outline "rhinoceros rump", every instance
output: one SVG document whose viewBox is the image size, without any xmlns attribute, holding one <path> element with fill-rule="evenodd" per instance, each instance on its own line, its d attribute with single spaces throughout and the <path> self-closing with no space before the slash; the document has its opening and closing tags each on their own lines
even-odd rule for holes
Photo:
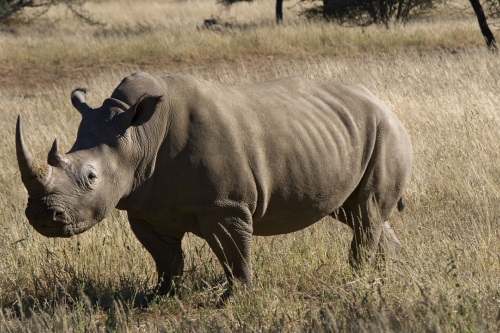
<svg viewBox="0 0 500 333">
<path fill-rule="evenodd" d="M 394 249 L 399 243 L 387 221 L 394 207 L 402 208 L 402 194 L 409 177 L 412 161 L 411 143 L 403 125 L 381 101 L 363 87 L 336 83 L 322 83 L 294 78 L 281 79 L 262 83 L 227 86 L 180 75 L 161 78 L 140 72 L 125 78 L 100 108 L 92 109 L 85 101 L 86 92 L 79 88 L 72 93 L 72 103 L 82 116 L 75 144 L 67 154 L 61 154 L 55 141 L 46 163 L 35 160 L 24 145 L 20 117 L 17 124 L 16 139 L 17 156 L 22 178 L 29 195 L 26 214 L 31 225 L 41 234 L 51 237 L 68 237 L 86 230 L 103 219 L 114 207 L 127 211 L 132 230 L 154 259 L 157 268 L 160 293 L 167 293 L 183 271 L 182 238 L 187 231 L 206 240 L 220 261 L 229 281 L 228 296 L 235 278 L 246 284 L 251 284 L 251 235 L 274 235 L 302 229 L 329 215 L 353 228 L 350 262 L 355 266 L 374 256 L 379 249 Z"/>
</svg>

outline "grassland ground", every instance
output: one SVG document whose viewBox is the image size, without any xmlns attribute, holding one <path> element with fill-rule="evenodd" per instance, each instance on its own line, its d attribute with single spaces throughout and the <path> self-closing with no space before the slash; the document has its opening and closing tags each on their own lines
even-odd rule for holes
<svg viewBox="0 0 500 333">
<path fill-rule="evenodd" d="M 256 20 L 273 11 L 271 2 L 241 6 L 250 14 L 242 24 L 258 21 L 256 28 L 223 32 L 188 30 L 212 14 L 213 4 L 193 0 L 195 7 L 186 2 L 168 3 L 169 11 L 159 2 L 147 2 L 141 7 L 130 1 L 90 3 L 88 9 L 102 8 L 100 19 L 110 17 L 106 32 L 96 27 L 67 28 L 72 23 L 68 17 L 55 23 L 46 22 L 46 37 L 34 27 L 21 27 L 17 35 L 0 35 L 0 63 L 0 157 L 2 161 L 0 176 L 0 332 L 85 332 L 220 331 L 225 332 L 332 331 L 497 332 L 500 328 L 500 106 L 500 57 L 487 52 L 473 18 L 433 18 L 391 30 L 372 28 L 365 30 L 294 21 L 281 28 Z M 126 74 L 143 69 L 155 74 L 181 72 L 223 83 L 258 81 L 293 75 L 328 81 L 361 82 L 387 103 L 405 124 L 412 139 L 415 157 L 412 179 L 405 194 L 407 208 L 401 213 L 394 213 L 390 223 L 405 246 L 397 262 L 391 262 L 381 271 L 369 268 L 358 276 L 351 272 L 347 261 L 351 230 L 330 218 L 300 232 L 272 237 L 256 237 L 253 242 L 254 289 L 238 290 L 233 301 L 222 309 L 215 308 L 215 297 L 224 287 L 223 271 L 205 243 L 191 234 L 183 242 L 186 264 L 180 297 L 158 299 L 145 306 L 145 297 L 155 284 L 154 264 L 131 232 L 124 213 L 117 211 L 87 233 L 68 239 L 47 239 L 33 231 L 24 217 L 26 197 L 15 162 L 14 131 L 16 116 L 22 113 L 28 146 L 43 160 L 56 136 L 64 150 L 72 145 L 80 117 L 72 108 L 68 95 L 75 86 L 87 86 L 89 103 L 97 107 Z M 281 40 L 273 44 L 271 32 Z M 160 46 L 149 44 L 158 39 Z"/>
<path fill-rule="evenodd" d="M 149 1 L 139 3 L 122 0 L 87 3 L 85 9 L 103 25 L 87 26 L 77 21 L 61 7 L 56 7 L 33 25 L 27 26 L 16 26 L 11 33 L 0 33 L 0 88 L 43 89 L 62 82 L 68 78 L 75 79 L 85 78 L 106 71 L 146 69 L 163 71 L 168 70 L 184 70 L 193 67 L 217 67 L 226 64 L 242 64 L 248 68 L 270 67 L 276 63 L 319 57 L 324 58 L 337 57 L 358 58 L 368 55 L 442 51 L 455 52 L 476 47 L 482 47 L 484 43 L 474 17 L 466 14 L 425 16 L 413 23 L 388 29 L 381 27 L 356 28 L 352 27 L 342 27 L 332 23 L 307 21 L 297 16 L 297 6 L 288 6 L 288 17 L 284 25 L 276 26 L 273 21 L 273 10 L 271 2 L 258 1 L 254 4 L 242 3 L 226 9 L 206 0 L 193 0 L 188 4 L 181 2 Z M 214 16 L 231 23 L 231 27 L 221 32 L 202 28 L 203 19 Z"/>
</svg>

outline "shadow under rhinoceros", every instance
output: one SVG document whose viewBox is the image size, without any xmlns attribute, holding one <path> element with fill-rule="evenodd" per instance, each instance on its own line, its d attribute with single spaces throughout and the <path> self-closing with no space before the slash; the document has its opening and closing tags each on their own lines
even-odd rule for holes
<svg viewBox="0 0 500 333">
<path fill-rule="evenodd" d="M 150 282 L 144 281 L 138 285 L 136 280 L 121 278 L 117 288 L 116 283 L 109 281 L 97 281 L 74 276 L 70 281 L 65 281 L 63 286 L 61 282 L 57 282 L 57 290 L 50 291 L 43 288 L 39 282 L 35 282 L 35 292 L 27 293 L 21 290 L 17 291 L 14 299 L 1 305 L 4 320 L 15 319 L 23 321 L 39 317 L 44 314 L 54 315 L 59 310 L 72 311 L 79 308 L 86 313 L 91 315 L 101 311 L 107 312 L 110 317 L 116 311 L 126 312 L 145 309 L 155 305 L 160 305 L 166 301 L 182 302 L 185 296 L 202 293 L 206 295 L 205 299 L 196 303 L 196 307 L 220 307 L 217 295 L 226 289 L 224 275 L 212 276 L 210 281 L 201 280 L 187 287 L 180 285 L 174 295 L 166 296 L 161 296 L 156 289 L 146 287 Z"/>
</svg>

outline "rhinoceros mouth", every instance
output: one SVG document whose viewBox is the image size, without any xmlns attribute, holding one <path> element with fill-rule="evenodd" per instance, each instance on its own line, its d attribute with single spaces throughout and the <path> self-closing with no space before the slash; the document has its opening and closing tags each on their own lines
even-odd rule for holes
<svg viewBox="0 0 500 333">
<path fill-rule="evenodd" d="M 57 206 L 51 206 L 45 209 L 33 209 L 27 208 L 26 213 L 30 225 L 38 232 L 44 236 L 49 237 L 70 237 L 81 232 L 79 227 L 77 227 L 75 223 L 71 221 L 70 215 L 61 207 Z"/>
<path fill-rule="evenodd" d="M 37 232 L 47 237 L 70 237 L 84 232 L 89 229 L 99 221 L 87 220 L 83 220 L 79 221 L 74 219 L 72 215 L 62 207 L 53 205 L 49 206 L 41 205 L 29 204 L 25 212 L 29 223 Z"/>
<path fill-rule="evenodd" d="M 62 237 L 64 238 L 73 236 L 75 233 L 73 229 L 69 225 L 65 226 L 49 226 L 44 224 L 40 224 L 32 223 L 30 220 L 30 223 L 37 232 L 46 237 Z"/>
<path fill-rule="evenodd" d="M 49 237 L 56 237 L 67 238 L 84 232 L 91 228 L 95 223 L 90 222 L 86 221 L 87 222 L 76 223 L 60 225 L 51 223 L 47 223 L 36 221 L 29 221 L 35 230 L 44 236 Z"/>
</svg>

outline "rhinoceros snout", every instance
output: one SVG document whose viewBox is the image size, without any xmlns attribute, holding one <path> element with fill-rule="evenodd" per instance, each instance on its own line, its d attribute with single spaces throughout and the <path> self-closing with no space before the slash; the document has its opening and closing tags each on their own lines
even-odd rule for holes
<svg viewBox="0 0 500 333">
<path fill-rule="evenodd" d="M 44 205 L 43 202 L 38 202 L 29 200 L 28 205 L 25 212 L 30 224 L 35 227 L 44 228 L 58 228 L 63 227 L 69 224 L 68 216 L 64 210 L 60 207 L 54 206 L 52 207 Z"/>
</svg>

